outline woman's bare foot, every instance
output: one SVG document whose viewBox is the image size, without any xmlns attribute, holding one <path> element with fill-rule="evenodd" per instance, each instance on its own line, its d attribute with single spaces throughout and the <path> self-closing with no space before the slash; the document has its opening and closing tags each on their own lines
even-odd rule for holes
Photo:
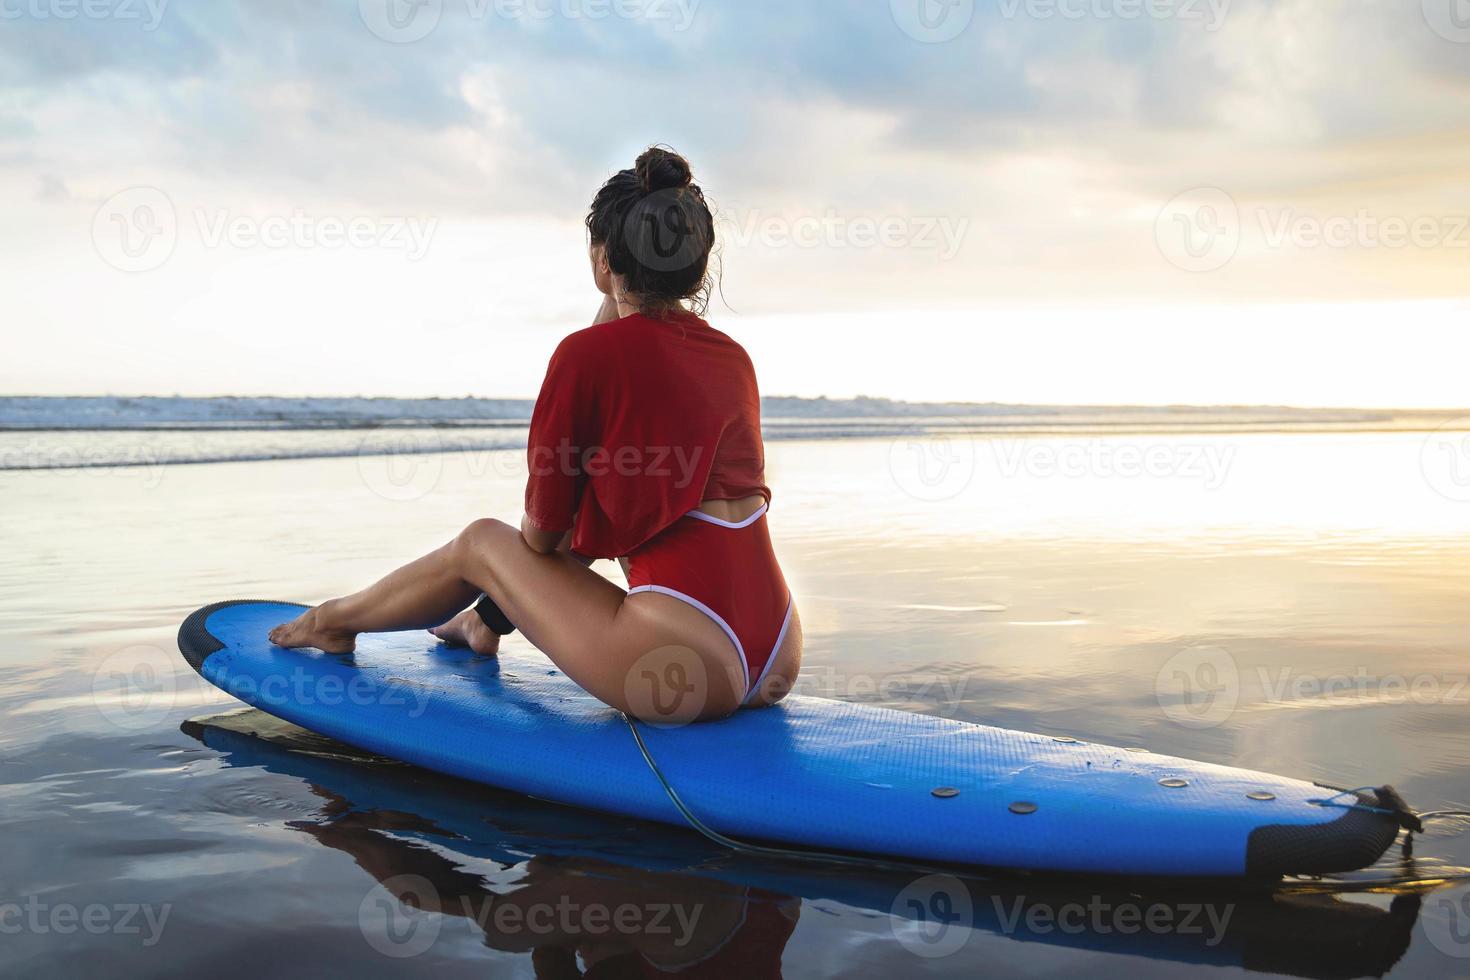
<svg viewBox="0 0 1470 980">
<path fill-rule="evenodd" d="M 313 647 L 328 653 L 351 653 L 355 648 L 356 633 L 328 629 L 319 624 L 321 607 L 315 607 L 303 613 L 292 622 L 280 625 L 270 631 L 269 638 L 274 645 L 289 648 Z"/>
<path fill-rule="evenodd" d="M 486 656 L 495 655 L 498 651 L 500 636 L 489 629 L 475 610 L 471 608 L 461 613 L 444 625 L 430 629 L 429 632 L 451 647 L 467 647 L 477 654 Z"/>
</svg>

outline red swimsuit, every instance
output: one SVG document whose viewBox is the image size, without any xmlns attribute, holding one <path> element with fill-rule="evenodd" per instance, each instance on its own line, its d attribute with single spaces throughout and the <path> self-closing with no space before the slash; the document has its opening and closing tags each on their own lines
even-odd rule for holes
<svg viewBox="0 0 1470 980">
<path fill-rule="evenodd" d="M 771 667 L 789 628 L 793 604 L 772 548 L 765 518 L 766 504 L 750 517 L 738 523 L 724 521 L 696 510 L 690 512 L 628 558 L 630 593 L 653 591 L 680 599 L 703 611 L 723 629 L 739 653 L 745 668 L 746 700 L 758 687 Z"/>
<path fill-rule="evenodd" d="M 747 693 L 759 686 L 790 626 L 791 598 L 772 550 L 763 506 L 745 522 L 726 522 L 697 511 L 701 500 L 771 496 L 764 482 L 759 396 L 752 364 L 741 346 L 694 315 L 678 314 L 660 320 L 637 314 L 576 332 L 563 340 L 552 357 L 532 418 L 528 447 L 527 516 L 540 529 L 558 533 L 574 527 L 572 550 L 591 558 L 628 558 L 631 592 L 656 591 L 684 600 L 710 616 L 730 638 L 745 664 Z"/>
</svg>

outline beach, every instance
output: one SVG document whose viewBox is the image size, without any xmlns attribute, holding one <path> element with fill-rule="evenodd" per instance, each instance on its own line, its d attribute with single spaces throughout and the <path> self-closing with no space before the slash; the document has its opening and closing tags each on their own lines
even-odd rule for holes
<svg viewBox="0 0 1470 980">
<path fill-rule="evenodd" d="M 382 967 L 376 897 L 401 893 L 403 876 L 471 872 L 504 902 L 530 888 L 575 896 L 587 879 L 616 883 L 602 896 L 679 895 L 711 916 L 794 926 L 732 933 L 743 943 L 772 943 L 790 976 L 1093 972 L 1172 977 L 1179 961 L 1302 976 L 1327 967 L 1338 953 L 1293 943 L 1305 916 L 1335 942 L 1371 937 L 1347 976 L 1396 960 L 1406 975 L 1467 975 L 1449 893 L 1409 884 L 1457 877 L 1470 862 L 1465 820 L 1434 821 L 1408 861 L 1395 847 L 1375 867 L 1269 897 L 1212 899 L 1235 923 L 1191 932 L 1117 929 L 1118 901 L 1153 905 L 1148 891 L 1111 899 L 1072 885 L 1050 899 L 1010 882 L 970 886 L 976 925 L 944 957 L 913 956 L 928 940 L 907 908 L 915 882 L 842 870 L 774 868 L 724 853 L 689 833 L 543 804 L 367 759 L 249 712 L 193 674 L 174 647 L 179 621 L 198 605 L 227 598 L 321 599 L 355 589 L 483 516 L 517 519 L 526 464 L 518 448 L 433 451 L 457 430 L 409 427 L 400 432 L 204 434 L 246 458 L 327 439 L 333 451 L 299 458 L 119 465 L 123 449 L 143 460 L 168 434 L 115 432 L 97 466 L 0 471 L 7 560 L 0 568 L 0 819 L 6 839 L 0 876 L 50 926 L 6 938 L 5 975 L 73 975 L 91 969 L 252 976 L 308 958 L 330 976 Z M 797 691 L 1269 771 L 1344 787 L 1392 783 L 1416 809 L 1464 808 L 1470 800 L 1470 605 L 1470 491 L 1452 464 L 1459 431 L 1116 431 L 1104 425 L 1018 434 L 889 419 L 874 432 L 769 439 L 772 535 L 802 612 L 807 658 Z M 487 976 L 532 975 L 525 936 L 445 911 L 420 913 L 437 940 L 404 970 Z M 131 907 L 138 932 L 76 927 L 58 942 L 55 908 L 94 906 L 99 926 Z M 1024 908 L 1089 908 L 1076 931 L 1018 914 Z M 7 431 L 5 446 L 36 437 L 54 449 L 60 437 Z M 95 431 L 62 437 L 99 446 Z"/>
<path fill-rule="evenodd" d="M 1470 0 L 1336 4 L 1307 0 L 892 0 L 863 3 L 661 0 L 362 0 L 352 3 L 0 1 L 0 698 L 0 977 L 579 978 L 1366 977 L 1470 979 L 1470 181 Z"/>
</svg>

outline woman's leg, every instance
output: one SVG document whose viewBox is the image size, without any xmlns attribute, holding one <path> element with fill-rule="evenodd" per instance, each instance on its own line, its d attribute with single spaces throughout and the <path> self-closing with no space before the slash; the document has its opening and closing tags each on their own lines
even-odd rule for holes
<svg viewBox="0 0 1470 980">
<path fill-rule="evenodd" d="M 368 588 L 345 597 L 330 600 L 269 632 L 270 642 L 287 647 L 313 646 L 332 653 L 347 653 L 354 648 L 356 635 L 361 632 L 380 632 L 427 628 L 443 623 L 475 598 L 479 590 L 463 579 L 458 570 L 458 539 L 392 572 Z"/>
<path fill-rule="evenodd" d="M 476 605 L 462 611 L 443 624 L 429 629 L 430 633 L 451 647 L 465 647 L 482 656 L 494 655 L 498 652 L 501 635 L 492 630 L 480 614 L 478 602 Z M 556 551 L 570 555 L 585 565 L 590 565 L 592 560 L 574 554 L 571 550 L 572 531 L 567 531 Z M 626 559 L 621 559 L 624 569 L 626 575 Z"/>
<path fill-rule="evenodd" d="M 475 653 L 484 656 L 494 655 L 498 652 L 501 636 L 489 628 L 479 614 L 476 608 L 472 607 L 457 614 L 454 618 L 439 626 L 431 628 L 428 632 L 450 647 L 467 647 Z"/>
<path fill-rule="evenodd" d="M 396 571 L 362 592 L 326 602 L 271 632 L 271 641 L 283 646 L 309 646 L 341 652 L 352 650 L 357 633 L 427 628 L 447 621 L 484 591 L 534 644 L 583 689 L 606 703 L 650 721 L 676 722 L 721 716 L 735 710 L 743 693 L 743 675 L 734 648 L 717 626 L 697 610 L 667 596 L 632 596 L 564 553 L 540 554 L 527 547 L 517 529 L 493 519 L 473 522 L 450 543 Z"/>
</svg>

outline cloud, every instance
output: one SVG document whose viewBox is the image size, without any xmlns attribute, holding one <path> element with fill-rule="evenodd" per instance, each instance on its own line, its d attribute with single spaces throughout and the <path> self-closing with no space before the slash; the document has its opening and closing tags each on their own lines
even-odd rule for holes
<svg viewBox="0 0 1470 980">
<path fill-rule="evenodd" d="M 1160 261 L 1151 226 L 1163 203 L 1194 186 L 1221 186 L 1245 207 L 1291 205 L 1331 215 L 1366 208 L 1410 215 L 1470 207 L 1455 180 L 1470 149 L 1470 49 L 1433 32 L 1415 5 L 1325 5 L 1316 0 L 1190 1 L 1171 17 L 1126 17 L 1127 0 L 976 0 L 974 17 L 954 40 L 930 44 L 902 31 L 888 3 L 668 0 L 671 17 L 595 16 L 597 0 L 447 0 L 433 30 L 415 43 L 390 43 L 368 28 L 358 3 L 222 2 L 167 5 L 154 30 L 136 20 L 21 17 L 0 23 L 0 191 L 37 230 L 69 199 L 96 204 L 131 184 L 161 187 L 183 207 L 286 210 L 303 205 L 345 213 L 421 213 L 446 221 L 545 219 L 573 225 L 600 181 L 651 142 L 670 142 L 690 156 L 717 205 L 744 227 L 825 220 L 945 219 L 968 227 L 955 257 L 940 265 L 923 249 L 768 248 L 759 236 L 726 250 L 729 289 L 750 307 L 840 306 L 880 283 L 887 302 L 954 304 L 1041 293 L 1170 297 L 1180 290 L 1271 295 L 1338 291 L 1342 276 L 1326 263 L 1304 281 L 1269 251 L 1252 274 L 1188 280 Z M 1447 268 L 1436 259 L 1409 275 L 1418 289 Z"/>
<path fill-rule="evenodd" d="M 151 157 L 183 167 L 206 165 L 224 179 L 319 183 L 380 194 L 396 173 L 434 198 L 435 170 L 449 180 L 516 181 L 514 193 L 461 194 L 467 211 L 549 199 L 534 186 L 547 171 L 586 183 L 640 142 L 663 137 L 724 151 L 738 146 L 753 170 L 799 181 L 802 174 L 782 173 L 781 105 L 893 120 L 878 151 L 899 160 L 915 150 L 962 159 L 1036 146 L 1072 147 L 1085 154 L 1135 138 L 1153 150 L 1190 140 L 1190 130 L 1225 131 L 1246 144 L 1294 146 L 1463 124 L 1470 71 L 1464 49 L 1435 36 L 1418 13 L 1369 4 L 1337 9 L 1308 0 L 1211 5 L 1191 0 L 1176 17 L 1099 16 L 1096 11 L 1135 9 L 1117 0 L 981 0 L 968 27 L 952 41 L 929 45 L 903 33 L 885 4 L 684 1 L 690 22 L 591 15 L 596 0 L 445 0 L 436 29 L 415 44 L 388 44 L 368 30 L 354 2 L 308 5 L 268 2 L 168 5 L 154 31 L 136 20 L 20 17 L 0 31 L 14 113 L 29 126 L 56 101 L 124 115 Z M 494 141 L 498 164 L 491 170 L 444 158 L 444 151 Z M 576 16 L 509 15 L 518 10 L 582 12 Z M 98 146 L 95 168 L 114 159 Z M 31 133 L 38 145 L 59 135 Z M 813 183 L 822 173 L 802 167 Z"/>
</svg>

